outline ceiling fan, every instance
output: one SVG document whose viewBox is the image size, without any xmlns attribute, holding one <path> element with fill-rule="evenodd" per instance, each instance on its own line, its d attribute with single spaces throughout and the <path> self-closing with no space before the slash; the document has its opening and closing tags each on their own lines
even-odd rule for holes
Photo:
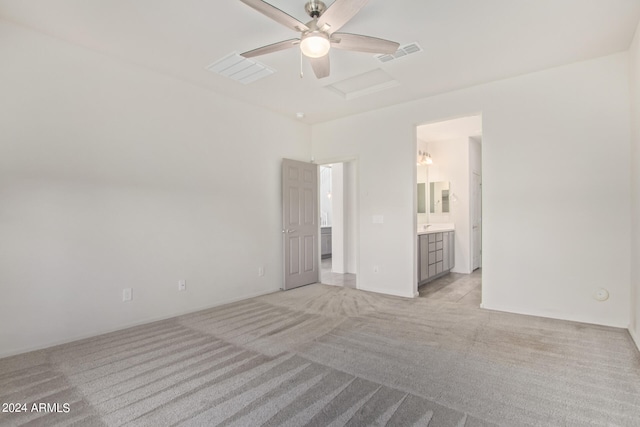
<svg viewBox="0 0 640 427">
<path fill-rule="evenodd" d="M 303 55 L 307 57 L 317 78 L 323 78 L 329 76 L 330 70 L 329 49 L 333 47 L 345 50 L 382 54 L 390 54 L 396 52 L 400 43 L 373 37 L 347 33 L 336 32 L 348 22 L 363 7 L 367 4 L 369 0 L 335 0 L 328 8 L 322 1 L 316 0 L 308 1 L 305 6 L 305 10 L 312 19 L 305 24 L 281 10 L 262 0 L 239 0 L 273 20 L 295 31 L 301 33 L 300 37 L 275 43 L 242 53 L 241 56 L 248 58 L 292 48 L 299 45 Z"/>
</svg>

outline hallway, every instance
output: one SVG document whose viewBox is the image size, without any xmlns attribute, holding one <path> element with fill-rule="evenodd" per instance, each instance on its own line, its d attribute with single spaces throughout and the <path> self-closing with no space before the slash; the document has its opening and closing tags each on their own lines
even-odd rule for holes
<svg viewBox="0 0 640 427">
<path fill-rule="evenodd" d="M 327 258 L 321 260 L 321 275 L 320 279 L 322 284 L 332 285 L 337 286 L 342 286 L 350 288 L 356 289 L 356 275 L 349 273 L 341 274 L 332 272 L 332 258 Z"/>
</svg>

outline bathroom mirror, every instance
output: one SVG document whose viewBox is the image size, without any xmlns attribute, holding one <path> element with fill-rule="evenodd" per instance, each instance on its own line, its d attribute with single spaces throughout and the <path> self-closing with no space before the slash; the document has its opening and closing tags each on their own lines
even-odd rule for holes
<svg viewBox="0 0 640 427">
<path fill-rule="evenodd" d="M 430 182 L 430 213 L 436 213 L 434 214 L 445 213 L 449 213 L 450 211 L 449 195 L 450 191 L 450 186 L 448 181 L 441 181 L 437 182 Z"/>
<path fill-rule="evenodd" d="M 418 208 L 417 213 L 426 213 L 426 184 L 424 183 L 419 183 L 418 182 L 417 187 L 418 195 L 417 193 Z"/>
</svg>

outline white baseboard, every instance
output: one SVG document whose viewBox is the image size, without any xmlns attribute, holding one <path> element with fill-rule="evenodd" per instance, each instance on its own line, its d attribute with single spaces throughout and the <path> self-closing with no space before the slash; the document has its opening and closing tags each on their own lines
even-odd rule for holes
<svg viewBox="0 0 640 427">
<path fill-rule="evenodd" d="M 407 293 L 408 294 L 390 292 L 386 289 L 382 289 L 367 287 L 363 287 L 359 285 L 356 285 L 357 289 L 359 290 L 376 293 L 384 295 L 398 297 L 407 298 L 411 298 L 411 299 L 415 298 L 413 292 Z"/>
<path fill-rule="evenodd" d="M 597 322 L 592 319 L 579 316 L 567 315 L 562 313 L 541 311 L 524 309 L 518 307 L 489 305 L 482 303 L 480 307 L 486 310 L 502 312 L 530 316 L 553 319 L 602 326 L 611 327 L 621 329 L 628 329 L 628 324 L 623 324 L 612 322 Z"/>
<path fill-rule="evenodd" d="M 0 359 L 17 355 L 33 351 L 41 350 L 85 339 L 142 325 L 168 319 L 209 309 L 240 301 L 250 299 L 280 291 L 277 289 L 274 290 L 264 291 L 239 297 L 232 298 L 218 302 L 212 305 L 201 306 L 168 315 L 146 318 L 132 323 L 122 324 L 112 328 L 100 330 L 85 334 L 70 337 L 66 339 L 44 343 L 42 345 L 11 350 L 7 352 L 0 352 Z"/>
<path fill-rule="evenodd" d="M 640 337 L 631 327 L 628 329 L 630 336 L 631 336 L 639 351 L 640 351 Z"/>
</svg>

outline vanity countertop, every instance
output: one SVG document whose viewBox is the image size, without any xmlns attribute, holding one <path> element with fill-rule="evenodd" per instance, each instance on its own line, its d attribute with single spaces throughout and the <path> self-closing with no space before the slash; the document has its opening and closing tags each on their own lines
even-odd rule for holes
<svg viewBox="0 0 640 427">
<path fill-rule="evenodd" d="M 456 230 L 454 224 L 446 223 L 440 224 L 429 224 L 426 228 L 424 224 L 418 225 L 418 230 L 417 234 L 419 235 L 435 233 L 439 232 L 452 231 Z"/>
</svg>

